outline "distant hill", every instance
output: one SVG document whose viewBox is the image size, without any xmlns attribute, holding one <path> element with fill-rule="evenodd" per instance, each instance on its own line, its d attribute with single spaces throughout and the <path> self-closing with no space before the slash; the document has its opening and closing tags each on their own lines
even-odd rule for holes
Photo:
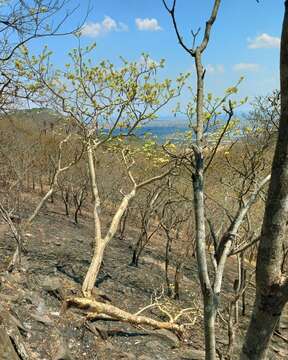
<svg viewBox="0 0 288 360">
<path fill-rule="evenodd" d="M 187 119 L 183 118 L 175 117 L 172 115 L 170 116 L 161 116 L 158 118 L 148 123 L 147 126 L 156 127 L 176 127 L 183 128 L 183 127 L 187 128 Z"/>
<path fill-rule="evenodd" d="M 2 121 L 6 119 L 12 122 L 13 120 L 26 122 L 24 124 L 31 124 L 31 126 L 41 129 L 48 129 L 55 126 L 59 124 L 63 121 L 63 117 L 58 113 L 50 109 L 42 108 L 34 108 L 32 109 L 27 109 L 12 111 L 2 117 Z"/>
<path fill-rule="evenodd" d="M 142 138 L 148 134 L 153 137 L 157 142 L 162 143 L 168 140 L 177 142 L 182 138 L 184 133 L 188 130 L 187 120 L 182 117 L 177 117 L 166 115 L 168 116 L 162 116 L 156 119 L 150 121 L 144 124 L 134 132 L 137 137 Z M 66 119 L 62 115 L 51 109 L 47 108 L 34 108 L 32 109 L 24 109 L 11 112 L 6 116 L 2 117 L 4 119 L 8 117 L 10 121 L 17 120 L 19 126 L 19 120 L 25 122 L 25 125 L 29 124 L 33 127 L 40 130 L 50 130 L 56 127 L 63 125 Z M 240 121 L 244 121 L 244 117 L 240 115 Z M 122 132 L 121 130 L 115 132 L 117 133 Z"/>
</svg>

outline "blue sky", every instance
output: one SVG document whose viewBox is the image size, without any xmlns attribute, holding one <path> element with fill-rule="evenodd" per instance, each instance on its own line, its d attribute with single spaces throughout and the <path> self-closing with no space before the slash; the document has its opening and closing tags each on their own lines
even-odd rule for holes
<svg viewBox="0 0 288 360">
<path fill-rule="evenodd" d="M 284 4 L 284 0 L 260 0 L 260 4 L 254 0 L 222 0 L 218 18 L 213 29 L 210 43 L 203 59 L 203 63 L 206 67 L 206 90 L 220 96 L 226 88 L 235 84 L 242 74 L 245 78 L 240 88 L 240 97 L 248 96 L 251 101 L 254 96 L 266 94 L 278 87 L 279 77 L 279 46 Z M 166 66 L 162 73 L 161 77 L 175 78 L 179 72 L 194 71 L 193 60 L 180 47 L 177 42 L 170 18 L 164 8 L 161 0 L 90 0 L 92 9 L 88 15 L 82 34 L 81 43 L 85 45 L 91 42 L 96 42 L 97 46 L 96 56 L 99 61 L 106 58 L 117 63 L 120 55 L 130 60 L 136 60 L 140 58 L 142 52 L 146 52 L 155 60 L 166 59 Z M 195 30 L 199 27 L 204 28 L 205 21 L 209 15 L 213 4 L 213 0 L 177 0 L 176 16 L 183 36 L 188 44 L 191 43 L 190 29 Z M 65 62 L 67 52 L 78 44 L 72 36 L 63 38 L 45 39 L 45 43 L 54 51 L 54 61 L 59 67 Z M 88 5 L 88 0 L 82 0 L 80 8 L 72 15 L 65 25 L 66 29 L 73 28 L 85 15 Z M 31 49 L 37 51 L 44 43 L 37 41 L 32 44 Z M 187 93 L 180 99 L 184 104 L 187 99 Z M 163 115 L 168 115 L 170 108 L 163 109 Z M 72 0 L 71 4 L 77 4 L 76 0 Z M 191 78 L 191 85 L 195 86 Z"/>
</svg>

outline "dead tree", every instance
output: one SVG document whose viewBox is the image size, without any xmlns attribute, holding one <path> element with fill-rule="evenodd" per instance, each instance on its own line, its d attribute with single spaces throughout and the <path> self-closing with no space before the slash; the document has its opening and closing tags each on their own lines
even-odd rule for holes
<svg viewBox="0 0 288 360">
<path fill-rule="evenodd" d="M 84 177 L 80 183 L 78 183 L 78 185 L 74 183 L 72 186 L 72 194 L 74 206 L 74 220 L 75 224 L 78 224 L 78 215 L 81 214 L 81 210 L 85 201 L 88 196 L 88 178 Z"/>
<path fill-rule="evenodd" d="M 61 200 L 62 198 L 65 208 L 65 215 L 68 216 L 69 216 L 70 212 L 71 198 L 71 184 L 68 180 L 67 184 L 66 182 L 58 181 L 58 184 L 61 195 Z"/>
<path fill-rule="evenodd" d="M 154 184 L 151 191 L 151 185 L 148 189 L 143 189 L 142 196 L 137 202 L 138 206 L 138 215 L 140 223 L 139 230 L 140 230 L 136 244 L 134 246 L 132 258 L 130 265 L 138 267 L 140 257 L 144 249 L 152 239 L 159 229 L 159 222 L 157 218 L 157 213 L 163 201 L 163 194 L 165 190 L 166 184 Z"/>
<path fill-rule="evenodd" d="M 69 134 L 66 138 L 60 141 L 58 150 L 57 159 L 55 160 L 51 158 L 53 160 L 54 168 L 55 169 L 51 180 L 49 189 L 46 193 L 42 198 L 32 214 L 31 215 L 26 222 L 25 226 L 30 225 L 48 199 L 52 196 L 55 190 L 58 185 L 58 179 L 61 173 L 65 172 L 78 162 L 81 158 L 83 153 L 84 148 L 80 149 L 79 153 L 76 152 L 73 160 L 64 165 L 62 164 L 63 149 L 64 145 L 70 140 L 71 134 Z"/>
<path fill-rule="evenodd" d="M 241 272 L 238 272 L 239 277 L 237 278 L 238 282 L 234 284 L 234 293 L 231 300 L 230 300 L 226 310 L 228 315 L 228 319 L 227 320 L 218 312 L 220 318 L 224 323 L 227 327 L 228 339 L 228 345 L 225 354 L 224 358 L 229 360 L 234 358 L 234 348 L 236 339 L 237 331 L 239 325 L 237 316 L 237 304 L 251 283 L 255 274 L 255 270 L 252 270 L 246 280 L 245 285 L 241 278 Z M 238 261 L 239 269 L 240 267 L 240 262 Z"/>
<path fill-rule="evenodd" d="M 168 297 L 172 296 L 176 299 L 180 299 L 180 287 L 182 270 L 183 264 L 187 256 L 188 250 L 190 244 L 188 243 L 184 233 L 184 225 L 187 221 L 190 215 L 189 211 L 185 211 L 185 201 L 171 198 L 171 193 L 163 206 L 160 223 L 166 237 L 165 256 L 165 277 Z M 175 259 L 174 283 L 173 290 L 171 287 L 171 282 L 169 274 L 171 256 L 172 254 Z"/>
</svg>

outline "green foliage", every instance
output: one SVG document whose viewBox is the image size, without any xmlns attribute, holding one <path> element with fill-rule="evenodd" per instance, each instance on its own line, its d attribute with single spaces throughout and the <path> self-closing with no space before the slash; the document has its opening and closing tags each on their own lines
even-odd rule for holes
<svg viewBox="0 0 288 360">
<path fill-rule="evenodd" d="M 164 59 L 157 64 L 146 54 L 142 54 L 141 61 L 129 62 L 121 57 L 121 66 L 117 67 L 108 60 L 104 60 L 99 63 L 94 62 L 96 47 L 95 43 L 83 48 L 75 48 L 69 52 L 70 60 L 62 69 L 54 69 L 50 60 L 51 53 L 46 46 L 38 57 L 29 54 L 28 49 L 22 47 L 22 54 L 16 65 L 18 71 L 25 81 L 25 88 L 37 103 L 45 101 L 49 104 L 53 104 L 57 111 L 70 117 L 72 122 L 80 129 L 86 138 L 93 136 L 97 141 L 108 140 L 113 136 L 129 134 L 143 123 L 155 119 L 158 111 L 172 99 L 179 95 L 189 74 L 180 74 L 175 83 L 168 79 L 157 81 L 157 72 L 164 67 Z"/>
<path fill-rule="evenodd" d="M 234 110 L 249 101 L 247 97 L 238 101 L 234 100 L 232 96 L 238 93 L 239 84 L 245 79 L 242 76 L 235 85 L 226 89 L 225 94 L 221 97 L 215 96 L 211 93 L 207 93 L 204 100 L 203 126 L 203 130 L 206 140 L 214 142 L 225 132 L 225 136 L 234 136 L 239 134 L 239 119 L 236 118 L 230 119 L 228 125 L 226 122 L 227 116 L 229 119 L 229 114 L 234 113 Z M 195 137 L 197 129 L 197 97 L 194 93 L 192 88 L 188 87 L 191 95 L 192 101 L 188 102 L 183 111 L 179 103 L 176 106 L 173 111 L 175 115 L 179 113 L 185 116 L 188 122 L 188 129 L 184 136 L 183 141 L 191 142 Z"/>
</svg>

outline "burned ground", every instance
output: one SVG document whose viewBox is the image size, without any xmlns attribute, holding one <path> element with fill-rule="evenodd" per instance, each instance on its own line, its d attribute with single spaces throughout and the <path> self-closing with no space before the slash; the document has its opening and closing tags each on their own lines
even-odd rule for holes
<svg viewBox="0 0 288 360">
<path fill-rule="evenodd" d="M 204 357 L 201 308 L 201 297 L 198 284 L 196 260 L 192 257 L 185 262 L 181 291 L 181 297 L 179 301 L 172 300 L 162 295 L 161 302 L 165 302 L 172 313 L 193 306 L 190 318 L 194 323 L 181 339 L 165 330 L 154 330 L 113 321 L 85 321 L 84 313 L 71 309 L 61 313 L 61 308 L 64 298 L 81 294 L 81 283 L 89 264 L 93 234 L 93 220 L 87 208 L 83 213 L 78 226 L 74 224 L 72 219 L 64 215 L 63 210 L 57 201 L 53 204 L 49 203 L 25 234 L 25 252 L 22 263 L 23 270 L 7 274 L 6 268 L 15 246 L 6 224 L 0 224 L 1 279 L 0 306 L 1 321 L 8 331 L 18 332 L 32 359 L 38 360 L 53 359 L 149 359 L 200 359 Z M 164 284 L 164 245 L 159 236 L 147 247 L 138 267 L 130 266 L 132 253 L 131 246 L 136 236 L 135 225 L 129 225 L 125 239 L 115 238 L 107 249 L 94 295 L 100 301 L 107 302 L 133 313 L 150 304 L 152 297 L 161 294 Z M 220 307 L 222 316 L 218 318 L 217 340 L 223 354 L 227 343 L 227 330 L 223 321 L 227 317 L 226 310 L 229 298 L 233 292 L 232 285 L 236 276 L 236 265 L 234 259 L 229 259 L 224 282 L 224 289 Z M 271 349 L 271 359 L 287 359 L 288 320 L 283 317 L 281 334 L 274 336 Z M 252 283 L 247 292 L 248 308 L 245 318 L 241 317 L 239 334 L 243 334 L 248 322 L 254 295 L 254 287 Z M 167 320 L 164 315 L 154 308 L 147 310 L 145 314 L 160 320 Z M 31 197 L 20 214 L 23 218 L 33 204 Z M 236 346 L 240 346 L 241 336 L 237 340 Z"/>
</svg>

